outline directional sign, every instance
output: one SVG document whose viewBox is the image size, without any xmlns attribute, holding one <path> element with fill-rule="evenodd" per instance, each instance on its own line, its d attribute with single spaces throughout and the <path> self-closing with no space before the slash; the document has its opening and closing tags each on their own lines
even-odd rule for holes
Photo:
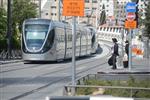
<svg viewBox="0 0 150 100">
<path fill-rule="evenodd" d="M 126 5 L 125 10 L 126 8 L 126 12 L 136 12 L 136 3 L 134 2 L 128 2 Z"/>
<path fill-rule="evenodd" d="M 84 0 L 63 0 L 63 15 L 66 16 L 84 16 Z"/>
<path fill-rule="evenodd" d="M 137 24 L 137 22 L 135 21 L 125 21 L 125 28 L 132 29 L 136 28 Z"/>
</svg>

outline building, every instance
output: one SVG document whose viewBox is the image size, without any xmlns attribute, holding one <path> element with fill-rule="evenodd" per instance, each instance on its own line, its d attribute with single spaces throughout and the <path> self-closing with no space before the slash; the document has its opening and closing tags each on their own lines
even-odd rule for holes
<svg viewBox="0 0 150 100">
<path fill-rule="evenodd" d="M 121 25 L 121 26 L 124 25 L 124 21 L 126 18 L 126 16 L 125 7 L 128 2 L 131 2 L 131 0 L 114 0 L 114 15 L 116 20 L 116 24 Z"/>
</svg>

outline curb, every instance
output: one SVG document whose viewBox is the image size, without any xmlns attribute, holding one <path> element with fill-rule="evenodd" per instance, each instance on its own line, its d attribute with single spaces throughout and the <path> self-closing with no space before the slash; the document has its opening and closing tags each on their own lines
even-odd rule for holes
<svg viewBox="0 0 150 100">
<path fill-rule="evenodd" d="M 135 71 L 137 72 L 97 72 L 97 74 L 150 74 L 150 72 L 139 72 Z"/>
<path fill-rule="evenodd" d="M 22 60 L 13 60 L 7 61 L 9 60 L 5 61 L 0 61 L 0 65 L 7 64 L 11 63 L 22 62 Z"/>
</svg>

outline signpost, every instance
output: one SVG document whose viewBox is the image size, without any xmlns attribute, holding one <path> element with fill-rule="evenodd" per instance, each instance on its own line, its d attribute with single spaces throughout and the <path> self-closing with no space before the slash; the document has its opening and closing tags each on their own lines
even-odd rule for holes
<svg viewBox="0 0 150 100">
<path fill-rule="evenodd" d="M 135 11 L 136 13 L 136 3 L 134 2 L 130 2 L 128 3 L 127 3 L 125 8 L 126 10 L 127 15 L 126 16 L 127 21 L 125 21 L 125 28 L 129 29 L 129 61 L 128 59 L 129 70 L 131 70 L 132 62 L 132 34 L 131 36 L 132 29 L 136 28 L 137 24 L 137 22 L 135 20 L 136 16 Z"/>
<path fill-rule="evenodd" d="M 73 86 L 77 84 L 75 83 L 76 75 L 76 70 L 75 72 L 76 65 L 75 61 L 76 49 L 76 17 L 74 16 L 84 16 L 84 0 L 63 0 L 63 16 L 73 16 L 72 21 L 72 84 Z M 75 95 L 75 88 L 72 88 L 72 95 Z"/>
</svg>

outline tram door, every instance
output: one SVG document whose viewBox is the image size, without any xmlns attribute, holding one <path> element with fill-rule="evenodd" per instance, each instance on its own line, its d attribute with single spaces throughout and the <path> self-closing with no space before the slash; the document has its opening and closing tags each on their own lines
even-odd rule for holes
<svg viewBox="0 0 150 100">
<path fill-rule="evenodd" d="M 57 27 L 55 32 L 57 37 L 56 50 L 57 56 L 57 60 L 60 60 L 64 59 L 65 53 L 65 33 L 63 28 L 59 28 Z"/>
</svg>

